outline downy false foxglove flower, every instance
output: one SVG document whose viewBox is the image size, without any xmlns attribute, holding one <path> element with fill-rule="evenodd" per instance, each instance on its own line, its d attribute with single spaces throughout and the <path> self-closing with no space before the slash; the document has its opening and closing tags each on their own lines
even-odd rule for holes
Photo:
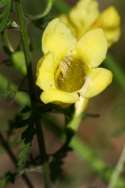
<svg viewBox="0 0 125 188">
<path fill-rule="evenodd" d="M 99 11 L 99 6 L 97 0 L 79 0 L 77 4 L 72 8 L 68 15 L 63 15 L 60 17 L 64 23 L 68 25 L 77 38 L 79 38 L 86 32 L 94 28 L 102 28 L 104 32 L 108 42 L 108 47 L 109 47 L 114 43 L 118 41 L 120 37 L 120 17 L 118 12 L 114 6 L 111 6 L 106 9 L 102 12 Z"/>
<path fill-rule="evenodd" d="M 42 58 L 38 61 L 37 68 L 37 78 L 36 83 L 43 91 L 40 97 L 43 102 L 46 103 L 70 104 L 74 103 L 78 105 L 81 99 L 84 107 L 85 107 L 89 99 L 99 94 L 111 83 L 112 79 L 112 72 L 104 68 L 98 67 L 103 61 L 105 59 L 108 47 L 107 41 L 104 33 L 102 29 L 94 29 L 85 33 L 78 41 L 74 36 L 70 29 L 58 18 L 51 21 L 46 28 L 43 34 L 42 41 L 42 49 L 44 54 Z"/>
</svg>

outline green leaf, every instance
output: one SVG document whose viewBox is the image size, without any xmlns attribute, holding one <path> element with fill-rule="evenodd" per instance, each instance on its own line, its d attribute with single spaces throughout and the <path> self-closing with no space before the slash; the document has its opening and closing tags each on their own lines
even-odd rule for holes
<svg viewBox="0 0 125 188">
<path fill-rule="evenodd" d="M 12 182 L 13 184 L 15 180 L 16 174 L 8 171 L 9 172 L 6 172 L 5 176 L 7 180 L 7 182 Z"/>
<path fill-rule="evenodd" d="M 0 178 L 0 188 L 6 188 L 6 186 L 10 183 L 14 183 L 16 176 L 16 174 L 8 171 L 9 172 L 6 172 L 3 178 Z"/>
<path fill-rule="evenodd" d="M 11 0 L 1 0 L 0 5 L 1 8 L 2 6 L 2 11 L 0 13 L 0 32 L 1 32 L 6 28 L 8 23 L 9 23 L 10 17 L 11 4 Z"/>
<path fill-rule="evenodd" d="M 34 135 L 36 132 L 35 128 L 31 125 L 33 124 L 30 125 L 26 128 L 22 134 L 22 139 L 23 139 L 25 143 L 31 143 Z"/>
<path fill-rule="evenodd" d="M 21 148 L 20 151 L 17 165 L 18 169 L 18 171 L 20 171 L 24 168 L 27 161 L 28 160 L 31 149 L 31 144 L 30 143 L 26 143 L 22 142 L 21 144 Z"/>
</svg>

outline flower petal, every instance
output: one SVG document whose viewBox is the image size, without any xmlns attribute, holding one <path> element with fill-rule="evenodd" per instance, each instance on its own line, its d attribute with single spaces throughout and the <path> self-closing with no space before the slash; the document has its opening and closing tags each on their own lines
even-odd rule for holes
<svg viewBox="0 0 125 188">
<path fill-rule="evenodd" d="M 59 17 L 60 19 L 71 31 L 75 37 L 77 37 L 76 28 L 75 29 L 71 22 L 69 18 L 70 17 L 65 14 L 63 14 Z"/>
<path fill-rule="evenodd" d="M 109 48 L 113 43 L 114 43 L 118 41 L 120 37 L 121 33 L 121 30 L 119 26 L 118 28 L 117 28 L 110 30 L 104 30 L 106 38 L 107 38 Z"/>
<path fill-rule="evenodd" d="M 77 45 L 77 47 L 76 49 L 79 57 L 87 66 L 91 68 L 92 67 L 96 67 L 100 65 L 102 63 L 106 56 L 107 50 L 107 41 L 105 37 L 104 33 L 102 29 L 94 29 L 94 30 L 87 32 L 80 40 Z"/>
<path fill-rule="evenodd" d="M 74 7 L 70 12 L 69 17 L 71 21 L 72 24 L 73 22 L 73 26 L 76 28 L 76 32 L 79 37 L 81 37 L 89 28 L 94 22 L 97 18 L 99 15 L 99 13 L 98 4 L 96 0 L 80 0 Z"/>
<path fill-rule="evenodd" d="M 108 44 L 110 47 L 112 43 L 113 45 L 113 43 L 118 41 L 120 37 L 120 16 L 118 12 L 114 6 L 112 6 L 108 8 L 102 12 L 97 20 L 93 26 L 95 28 L 99 27 L 102 28 L 105 33 L 108 43 Z"/>
<path fill-rule="evenodd" d="M 42 48 L 44 53 L 53 52 L 56 59 L 58 62 L 61 59 L 65 56 L 69 54 L 74 48 L 76 44 L 76 40 L 75 38 L 72 34 L 69 28 L 58 18 L 57 18 L 53 20 L 48 24 L 48 25 L 45 30 L 43 34 L 42 41 Z"/>
<path fill-rule="evenodd" d="M 49 103 L 53 102 L 62 103 L 71 104 L 76 102 L 79 98 L 76 92 L 71 93 L 62 91 L 57 89 L 50 89 L 52 90 L 48 90 L 44 92 L 43 91 L 40 97 L 43 102 L 45 103 Z"/>
<path fill-rule="evenodd" d="M 96 68 L 92 70 L 87 77 L 85 84 L 81 90 L 80 93 L 83 97 L 90 98 L 95 96 L 99 94 L 104 90 L 105 90 L 108 85 L 112 82 L 112 72 L 104 68 Z"/>
<path fill-rule="evenodd" d="M 97 24 L 97 26 L 101 26 L 103 28 L 108 29 L 112 29 L 117 27 L 120 26 L 120 16 L 118 12 L 114 6 L 111 6 L 109 7 L 102 12 L 96 22 L 95 25 Z"/>
<path fill-rule="evenodd" d="M 47 53 L 49 54 L 45 55 L 45 57 L 40 59 L 38 62 L 37 67 L 37 76 L 36 85 L 40 87 L 41 89 L 46 90 L 53 88 L 55 88 L 54 72 L 54 62 L 53 55 L 51 53 Z"/>
</svg>

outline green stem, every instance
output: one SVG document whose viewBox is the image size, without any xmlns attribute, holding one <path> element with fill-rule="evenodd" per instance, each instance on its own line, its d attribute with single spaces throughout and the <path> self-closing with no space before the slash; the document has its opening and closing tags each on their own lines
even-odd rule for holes
<svg viewBox="0 0 125 188">
<path fill-rule="evenodd" d="M 22 40 L 23 47 L 25 58 L 27 70 L 27 74 L 29 85 L 28 83 L 29 88 L 29 92 L 31 99 L 32 102 L 34 99 L 34 85 L 33 76 L 32 65 L 31 60 L 30 47 L 29 49 L 30 42 L 27 30 L 27 28 L 24 15 L 23 8 L 20 0 L 15 0 L 16 4 L 17 16 L 18 16 L 20 27 L 19 25 L 20 29 Z"/>
<path fill-rule="evenodd" d="M 34 108 L 34 102 L 36 98 L 35 93 L 34 83 L 33 76 L 32 66 L 31 61 L 30 44 L 30 40 L 28 34 L 25 18 L 22 5 L 21 2 L 21 0 L 15 0 L 16 6 L 17 14 L 19 21 L 20 29 L 22 40 L 22 41 L 24 52 L 26 63 L 27 70 L 27 74 L 29 85 L 29 92 L 31 100 L 31 104 L 33 110 Z M 43 168 L 41 170 L 43 173 L 44 183 L 46 188 L 50 188 L 50 185 L 48 181 L 49 179 L 49 166 L 46 152 L 45 145 L 43 137 L 43 131 L 41 127 L 40 121 L 35 119 L 36 120 L 33 120 L 32 124 L 34 124 L 36 128 L 36 131 L 39 148 L 42 159 L 44 159 L 43 162 Z"/>
<path fill-rule="evenodd" d="M 114 170 L 111 177 L 109 186 L 107 187 L 110 188 L 116 188 L 117 184 L 117 183 L 122 172 L 124 168 L 125 160 L 125 145 L 124 147 L 120 157 L 115 169 Z"/>
<path fill-rule="evenodd" d="M 37 137 L 40 153 L 41 157 L 43 162 L 42 169 L 44 181 L 45 188 L 51 188 L 50 181 L 51 183 L 50 178 L 50 170 L 48 161 L 48 157 L 46 151 L 44 139 L 43 131 L 42 129 L 40 120 L 36 119 L 36 127 Z"/>
</svg>

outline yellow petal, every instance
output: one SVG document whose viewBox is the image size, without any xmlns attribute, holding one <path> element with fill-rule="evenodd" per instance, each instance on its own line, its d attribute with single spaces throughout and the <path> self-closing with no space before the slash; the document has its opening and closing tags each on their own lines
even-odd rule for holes
<svg viewBox="0 0 125 188">
<path fill-rule="evenodd" d="M 73 35 L 77 38 L 77 34 L 79 33 L 76 33 L 76 29 L 71 22 L 69 18 L 69 16 L 68 16 L 64 14 L 59 17 L 62 22 L 70 29 Z"/>
<path fill-rule="evenodd" d="M 48 90 L 42 93 L 40 97 L 43 102 L 46 103 L 50 103 L 54 102 L 61 103 L 71 104 L 76 102 L 78 99 L 79 98 L 76 92 L 71 93 L 62 91 L 57 89 L 50 89 L 52 90 Z"/>
<path fill-rule="evenodd" d="M 108 85 L 112 82 L 112 72 L 104 68 L 96 68 L 92 70 L 89 74 L 86 79 L 85 85 L 83 87 L 80 92 L 81 95 L 87 98 L 90 98 L 95 96 L 99 94 L 104 90 L 105 90 Z"/>
<path fill-rule="evenodd" d="M 106 56 L 107 50 L 107 41 L 105 37 L 104 33 L 102 29 L 95 29 L 86 33 L 79 41 L 77 45 L 77 52 L 79 57 L 87 66 L 91 68 L 92 67 L 96 67 L 100 65 L 102 63 Z"/>
<path fill-rule="evenodd" d="M 102 14 L 101 13 L 95 24 L 97 24 L 97 26 L 100 26 L 104 29 L 112 29 L 117 27 L 120 26 L 120 16 L 118 12 L 115 7 L 112 6 L 108 8 L 103 11 Z"/>
<path fill-rule="evenodd" d="M 114 43 L 118 41 L 120 37 L 121 33 L 121 31 L 119 27 L 118 28 L 110 30 L 104 30 L 106 38 L 107 38 L 109 48 L 113 43 Z"/>
<path fill-rule="evenodd" d="M 102 12 L 97 20 L 93 26 L 95 28 L 99 27 L 102 28 L 105 33 L 108 43 L 108 46 L 111 46 L 113 43 L 118 41 L 120 37 L 120 16 L 118 12 L 115 7 L 112 6 L 108 8 Z"/>
<path fill-rule="evenodd" d="M 63 57 L 68 55 L 74 48 L 76 43 L 76 39 L 75 38 L 72 34 L 69 28 L 58 18 L 57 18 L 53 20 L 48 24 L 48 25 L 45 30 L 43 34 L 42 41 L 42 48 L 44 53 L 53 52 L 56 60 L 58 61 L 63 58 Z"/>
<path fill-rule="evenodd" d="M 50 53 L 49 53 L 43 58 L 41 58 L 38 62 L 37 73 L 36 77 L 37 75 L 36 85 L 40 87 L 41 89 L 46 90 L 48 89 L 55 88 L 54 73 L 54 62 L 53 55 Z"/>
<path fill-rule="evenodd" d="M 76 32 L 79 37 L 81 37 L 89 28 L 95 21 L 97 18 L 99 14 L 98 4 L 96 0 L 80 0 L 73 8 L 70 12 L 69 15 L 69 19 L 70 17 L 71 22 L 76 29 Z"/>
</svg>

